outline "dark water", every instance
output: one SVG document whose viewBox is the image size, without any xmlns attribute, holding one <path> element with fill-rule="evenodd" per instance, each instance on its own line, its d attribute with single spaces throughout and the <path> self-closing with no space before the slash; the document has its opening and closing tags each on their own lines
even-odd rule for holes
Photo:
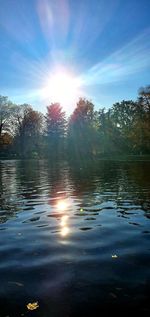
<svg viewBox="0 0 150 317">
<path fill-rule="evenodd" d="M 0 168 L 0 317 L 7 316 L 11 317 L 24 316 L 57 317 L 82 316 L 98 316 L 106 312 L 141 312 L 148 316 L 150 311 L 149 297 L 150 291 L 150 162 L 109 162 L 81 163 L 76 166 L 65 163 L 53 163 L 45 161 L 0 161 Z M 29 302 L 38 302 L 39 307 L 35 310 L 30 312 L 26 306 Z"/>
</svg>

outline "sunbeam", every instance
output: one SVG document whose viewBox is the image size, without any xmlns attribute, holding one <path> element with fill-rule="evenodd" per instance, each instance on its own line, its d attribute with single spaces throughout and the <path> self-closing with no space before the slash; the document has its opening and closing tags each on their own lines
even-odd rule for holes
<svg viewBox="0 0 150 317">
<path fill-rule="evenodd" d="M 99 98 L 103 95 L 102 101 L 106 106 L 110 100 L 109 94 L 105 93 L 102 87 L 103 85 L 107 86 L 114 83 L 121 83 L 127 81 L 131 81 L 134 75 L 134 85 L 135 89 L 142 85 L 147 84 L 147 73 L 150 66 L 150 46 L 149 42 L 150 34 L 148 10 L 149 6 L 146 2 L 144 7 L 140 2 L 136 5 L 127 0 L 123 5 L 119 0 L 110 1 L 108 7 L 105 0 L 85 1 L 72 1 L 66 0 L 62 1 L 40 0 L 27 2 L 23 0 L 19 2 L 15 0 L 13 2 L 5 0 L 1 8 L 0 15 L 2 35 L 2 41 L 0 65 L 2 74 L 1 78 L 0 87 L 2 93 L 8 93 L 14 101 L 21 103 L 25 101 L 34 104 L 40 111 L 40 106 L 44 107 L 52 102 L 60 102 L 67 112 L 72 111 L 78 98 L 86 96 L 100 102 Z M 115 98 L 116 91 L 112 87 L 113 101 Z M 136 96 L 137 89 L 134 93 Z"/>
</svg>

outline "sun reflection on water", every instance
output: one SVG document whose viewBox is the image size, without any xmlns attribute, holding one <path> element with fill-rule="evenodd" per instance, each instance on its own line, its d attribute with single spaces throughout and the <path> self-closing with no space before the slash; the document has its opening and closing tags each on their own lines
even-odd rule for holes
<svg viewBox="0 0 150 317">
<path fill-rule="evenodd" d="M 65 200 L 62 199 L 58 201 L 56 205 L 56 208 L 58 212 L 63 212 L 63 215 L 61 216 L 60 223 L 61 231 L 60 229 L 60 234 L 62 237 L 66 237 L 70 231 L 69 227 L 68 226 L 68 222 L 69 216 L 65 213 L 67 212 L 68 204 Z"/>
<path fill-rule="evenodd" d="M 69 229 L 67 222 L 69 217 L 67 216 L 69 215 L 63 215 L 61 218 L 60 227 L 61 225 L 61 236 L 65 237 L 66 236 L 67 236 L 70 230 Z"/>
<path fill-rule="evenodd" d="M 65 216 L 62 216 L 61 220 L 61 224 L 59 224 L 63 227 L 66 226 L 66 223 L 68 219 L 68 215 L 63 215 Z"/>
<path fill-rule="evenodd" d="M 63 200 L 61 200 L 57 202 L 57 206 L 56 207 L 58 211 L 65 211 L 67 207 L 67 203 Z"/>
<path fill-rule="evenodd" d="M 69 231 L 70 231 L 68 227 L 63 227 L 61 231 L 61 236 L 62 236 L 64 237 L 68 235 Z"/>
</svg>

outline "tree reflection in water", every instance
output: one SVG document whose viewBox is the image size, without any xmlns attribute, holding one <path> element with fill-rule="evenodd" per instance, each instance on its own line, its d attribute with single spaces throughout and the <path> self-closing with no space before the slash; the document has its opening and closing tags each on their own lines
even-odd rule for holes
<svg viewBox="0 0 150 317">
<path fill-rule="evenodd" d="M 123 214 L 124 205 L 121 201 L 132 201 L 132 205 L 136 204 L 144 211 L 146 216 L 149 217 L 149 203 L 150 199 L 149 182 L 150 171 L 148 162 L 113 162 L 109 161 L 75 162 L 70 163 L 60 162 L 51 163 L 47 161 L 32 161 L 1 161 L 0 166 L 0 223 L 4 223 L 11 218 L 16 217 L 18 213 L 27 210 L 34 210 L 39 205 L 48 204 L 51 209 L 55 208 L 60 212 L 64 212 L 67 210 L 68 216 L 71 205 L 73 206 L 74 210 L 79 211 L 84 206 L 85 209 L 92 205 L 113 202 L 113 206 L 117 206 L 119 213 L 121 208 Z M 80 202 L 80 206 L 76 207 L 76 198 Z M 64 230 L 64 234 L 68 235 L 69 230 Z"/>
</svg>

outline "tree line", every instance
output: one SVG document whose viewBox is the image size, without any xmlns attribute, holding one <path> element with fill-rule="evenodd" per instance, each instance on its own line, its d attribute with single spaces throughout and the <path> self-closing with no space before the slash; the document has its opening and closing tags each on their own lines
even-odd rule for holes
<svg viewBox="0 0 150 317">
<path fill-rule="evenodd" d="M 94 104 L 85 98 L 80 98 L 77 103 L 72 115 L 67 119 L 66 114 L 59 103 L 52 103 L 47 107 L 47 111 L 45 115 L 38 111 L 34 110 L 32 106 L 27 104 L 17 105 L 11 102 L 8 97 L 0 96 L 0 158 L 63 158 L 70 157 L 75 158 L 100 157 L 119 154 L 135 155 L 150 154 L 150 86 L 139 89 L 137 101 L 125 100 L 116 103 L 111 107 L 106 110 L 103 106 L 98 110 L 94 110 Z"/>
</svg>

